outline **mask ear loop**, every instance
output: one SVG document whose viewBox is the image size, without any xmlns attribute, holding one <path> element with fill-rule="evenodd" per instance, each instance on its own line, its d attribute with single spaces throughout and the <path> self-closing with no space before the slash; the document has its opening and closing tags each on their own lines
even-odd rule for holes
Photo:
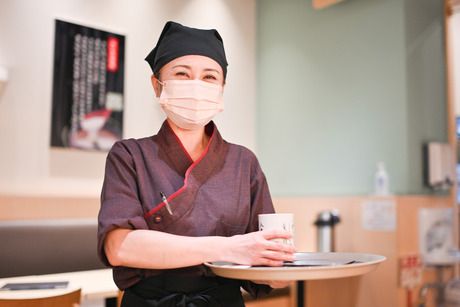
<svg viewBox="0 0 460 307">
<path fill-rule="evenodd" d="M 160 81 L 160 78 L 159 80 L 156 76 L 154 77 L 160 85 L 159 91 L 160 95 L 158 96 L 159 98 L 163 90 L 163 88 L 165 84 L 164 82 Z"/>
</svg>

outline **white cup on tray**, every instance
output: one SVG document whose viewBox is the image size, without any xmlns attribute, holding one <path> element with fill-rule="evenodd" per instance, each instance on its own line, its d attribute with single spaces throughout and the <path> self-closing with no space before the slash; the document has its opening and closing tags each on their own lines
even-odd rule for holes
<svg viewBox="0 0 460 307">
<path fill-rule="evenodd" d="M 272 213 L 268 214 L 258 214 L 259 226 L 259 231 L 266 230 L 281 230 L 289 232 L 294 236 L 294 215 L 291 213 Z M 274 241 L 290 245 L 294 245 L 293 238 L 292 236 L 290 239 L 274 239 Z"/>
</svg>

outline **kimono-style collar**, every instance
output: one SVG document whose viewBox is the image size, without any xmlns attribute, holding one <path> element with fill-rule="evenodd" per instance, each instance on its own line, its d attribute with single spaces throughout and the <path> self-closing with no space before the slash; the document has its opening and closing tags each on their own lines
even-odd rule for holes
<svg viewBox="0 0 460 307">
<path fill-rule="evenodd" d="M 183 186 L 169 194 L 167 198 L 167 203 L 163 200 L 144 215 L 147 219 L 164 208 L 168 202 L 175 206 L 174 215 L 163 214 L 164 223 L 168 225 L 185 214 L 191 208 L 188 206 L 178 206 L 177 203 L 183 198 L 190 200 L 199 188 L 203 184 L 216 173 L 219 172 L 225 163 L 226 156 L 229 147 L 227 143 L 223 140 L 214 123 L 210 122 L 205 128 L 205 131 L 210 137 L 207 147 L 202 154 L 196 161 L 192 161 L 191 157 L 186 151 L 180 140 L 165 120 L 157 135 L 153 136 L 153 141 L 157 143 L 158 147 L 158 158 L 162 160 L 184 178 Z"/>
<path fill-rule="evenodd" d="M 193 161 L 180 140 L 170 126 L 166 119 L 162 125 L 156 137 L 156 140 L 161 150 L 165 153 L 169 161 L 180 174 L 184 175 L 189 168 L 197 166 L 196 164 L 201 164 L 201 162 L 212 165 L 216 164 L 220 160 L 224 160 L 226 149 L 225 143 L 213 121 L 212 121 L 205 126 L 205 133 L 210 136 L 210 138 L 207 146 L 201 157 L 200 157 L 195 161 Z"/>
</svg>

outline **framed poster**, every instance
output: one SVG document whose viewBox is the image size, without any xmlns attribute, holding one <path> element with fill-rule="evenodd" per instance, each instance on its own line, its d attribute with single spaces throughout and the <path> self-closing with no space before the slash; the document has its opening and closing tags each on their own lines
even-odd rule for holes
<svg viewBox="0 0 460 307">
<path fill-rule="evenodd" d="M 122 138 L 123 125 L 124 87 L 124 70 L 125 36 L 63 21 L 55 20 L 55 34 L 52 106 L 51 147 L 66 147 L 90 150 L 99 150 L 106 151 L 110 149 L 114 142 Z"/>
</svg>

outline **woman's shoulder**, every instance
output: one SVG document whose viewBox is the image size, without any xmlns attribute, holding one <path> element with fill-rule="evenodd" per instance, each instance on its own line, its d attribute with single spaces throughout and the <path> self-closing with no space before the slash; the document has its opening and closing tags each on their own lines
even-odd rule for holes
<svg viewBox="0 0 460 307">
<path fill-rule="evenodd" d="M 253 160 L 257 161 L 257 157 L 255 153 L 250 149 L 242 145 L 232 143 L 225 141 L 227 144 L 229 148 L 229 153 L 251 160 Z"/>
<path fill-rule="evenodd" d="M 151 146 L 152 146 L 153 141 L 153 137 L 151 135 L 150 137 L 136 138 L 129 138 L 120 140 L 116 142 L 115 142 L 110 151 L 110 152 L 125 151 L 132 153 L 138 151 L 142 151 L 147 148 Z"/>
<path fill-rule="evenodd" d="M 238 164 L 238 166 L 249 169 L 251 173 L 256 175 L 263 174 L 259 161 L 255 153 L 250 149 L 242 145 L 234 144 L 227 142 L 229 147 L 229 155 L 226 157 L 230 157 L 230 160 Z"/>
</svg>

